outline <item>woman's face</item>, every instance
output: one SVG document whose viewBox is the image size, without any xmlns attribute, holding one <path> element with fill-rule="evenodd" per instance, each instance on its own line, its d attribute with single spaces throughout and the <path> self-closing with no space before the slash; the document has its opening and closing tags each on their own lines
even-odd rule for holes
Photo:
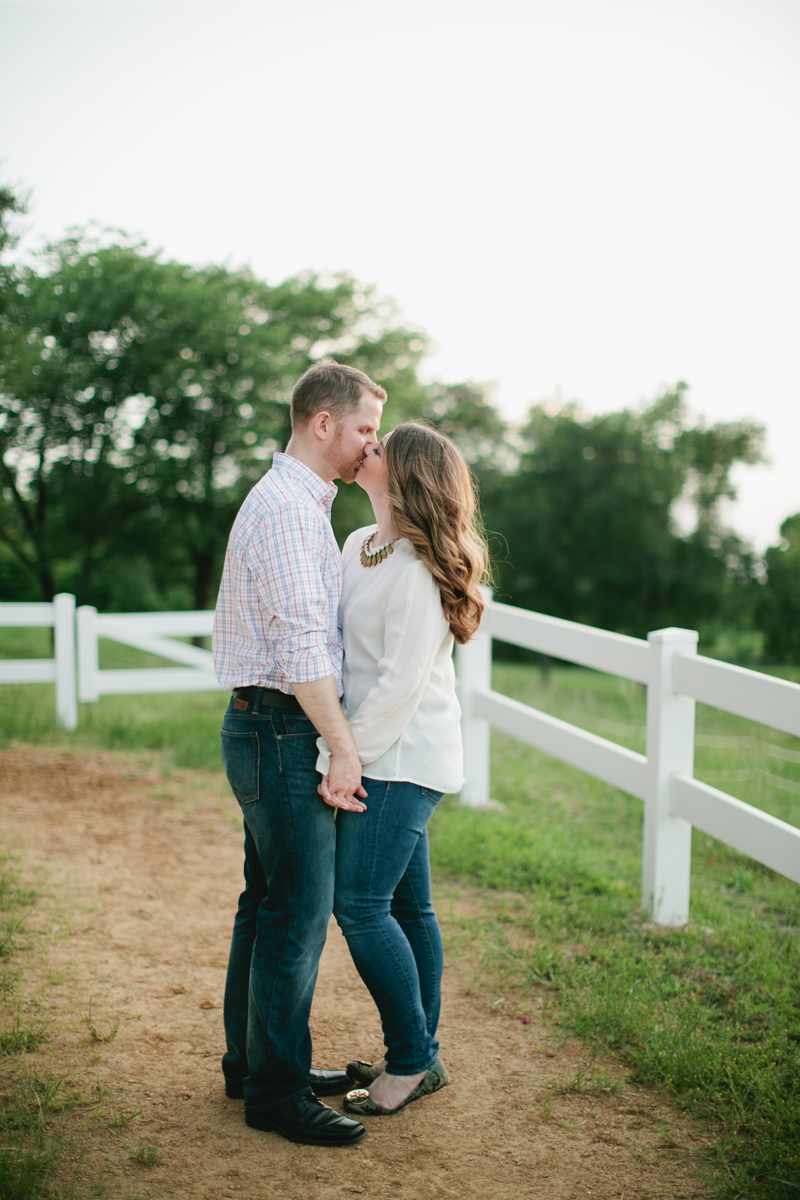
<svg viewBox="0 0 800 1200">
<path fill-rule="evenodd" d="M 385 445 L 391 434 L 387 434 L 382 441 L 370 446 L 366 453 L 356 476 L 356 481 L 369 495 L 384 494 L 388 491 L 388 471 L 385 450 Z"/>
</svg>

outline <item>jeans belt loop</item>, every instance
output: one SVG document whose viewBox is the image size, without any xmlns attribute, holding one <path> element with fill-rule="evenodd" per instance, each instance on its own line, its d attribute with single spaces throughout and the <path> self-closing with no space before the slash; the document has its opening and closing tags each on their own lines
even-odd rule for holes
<svg viewBox="0 0 800 1200">
<path fill-rule="evenodd" d="M 256 696 L 253 707 L 253 715 L 260 715 L 263 692 L 263 688 L 258 687 Z"/>
</svg>

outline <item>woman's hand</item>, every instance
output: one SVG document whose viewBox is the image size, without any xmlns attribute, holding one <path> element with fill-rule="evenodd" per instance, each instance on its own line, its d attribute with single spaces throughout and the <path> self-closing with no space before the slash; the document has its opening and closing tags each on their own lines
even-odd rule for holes
<svg viewBox="0 0 800 1200">
<path fill-rule="evenodd" d="M 330 790 L 328 776 L 324 776 L 317 789 L 320 796 L 329 806 L 355 812 L 364 812 L 367 806 L 354 796 L 348 796 L 340 792 Z M 367 793 L 362 788 L 358 790 L 366 797 Z"/>
</svg>

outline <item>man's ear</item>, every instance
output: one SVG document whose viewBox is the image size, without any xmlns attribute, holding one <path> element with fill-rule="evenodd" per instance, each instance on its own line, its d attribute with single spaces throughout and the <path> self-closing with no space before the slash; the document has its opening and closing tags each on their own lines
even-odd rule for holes
<svg viewBox="0 0 800 1200">
<path fill-rule="evenodd" d="M 312 428 L 314 433 L 320 441 L 324 441 L 328 439 L 333 431 L 334 421 L 331 413 L 326 410 L 321 410 L 314 414 L 312 421 Z"/>
</svg>

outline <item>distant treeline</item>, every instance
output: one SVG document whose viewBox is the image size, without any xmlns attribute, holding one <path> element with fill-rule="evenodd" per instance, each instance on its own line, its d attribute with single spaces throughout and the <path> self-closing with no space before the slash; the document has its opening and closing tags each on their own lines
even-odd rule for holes
<svg viewBox="0 0 800 1200">
<path fill-rule="evenodd" d="M 139 241 L 78 233 L 46 249 L 34 266 L 6 262 L 0 270 L 0 600 L 39 600 L 65 589 L 106 611 L 213 607 L 230 525 L 243 498 L 289 438 L 289 393 L 299 374 L 324 353 L 361 368 L 387 388 L 384 430 L 407 418 L 424 418 L 457 440 L 476 474 L 494 561 L 494 591 L 510 603 L 637 636 L 668 624 L 699 628 L 705 645 L 731 657 L 800 662 L 800 513 L 783 523 L 781 543 L 760 560 L 719 520 L 719 500 L 732 495 L 731 467 L 761 461 L 763 429 L 746 421 L 705 425 L 691 418 L 682 382 L 645 408 L 587 417 L 574 404 L 535 404 L 521 428 L 508 425 L 479 386 L 422 383 L 418 369 L 427 349 L 425 335 L 400 323 L 390 304 L 345 274 L 326 280 L 307 273 L 271 287 L 246 270 L 165 262 Z M 341 487 L 333 512 L 337 537 L 371 520 L 367 500 L 357 487 Z M 20 206 L 11 191 L 0 189 L 0 250 L 13 251 L 7 219 Z"/>
</svg>

